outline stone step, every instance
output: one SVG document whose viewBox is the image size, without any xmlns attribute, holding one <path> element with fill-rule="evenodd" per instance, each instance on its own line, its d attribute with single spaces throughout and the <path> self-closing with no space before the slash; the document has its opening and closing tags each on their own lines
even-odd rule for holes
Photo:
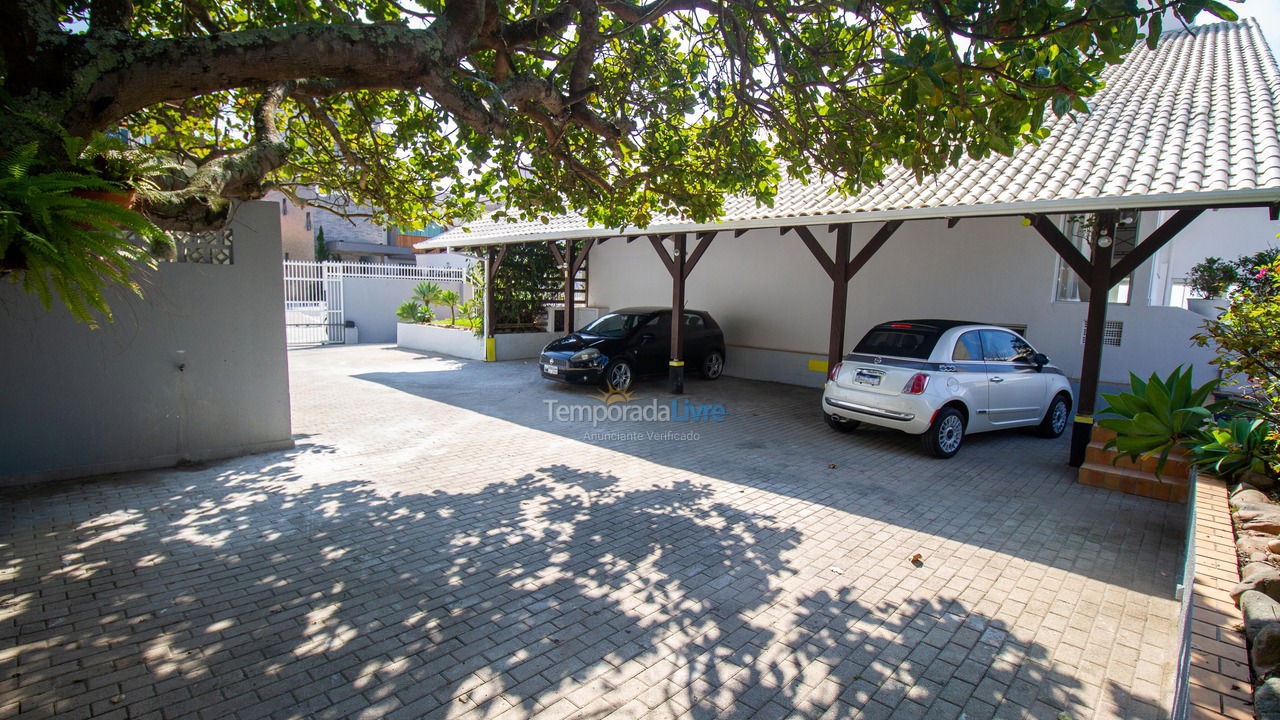
<svg viewBox="0 0 1280 720">
<path fill-rule="evenodd" d="M 1191 465 L 1189 457 L 1181 452 L 1175 451 L 1170 454 L 1161 474 L 1165 476 L 1172 476 L 1184 479 L 1188 477 Z M 1110 449 L 1104 447 L 1104 442 L 1094 441 L 1087 446 L 1085 461 L 1111 465 L 1118 454 L 1114 448 Z M 1138 460 L 1122 459 L 1114 463 L 1117 468 L 1137 469 L 1154 475 L 1158 462 L 1158 456 Z"/>
<path fill-rule="evenodd" d="M 1173 502 L 1185 502 L 1188 494 L 1188 482 L 1186 478 L 1177 478 L 1167 475 L 1157 479 L 1153 474 L 1134 468 L 1115 467 L 1108 462 L 1087 462 L 1081 466 L 1078 476 L 1078 483 Z"/>
</svg>

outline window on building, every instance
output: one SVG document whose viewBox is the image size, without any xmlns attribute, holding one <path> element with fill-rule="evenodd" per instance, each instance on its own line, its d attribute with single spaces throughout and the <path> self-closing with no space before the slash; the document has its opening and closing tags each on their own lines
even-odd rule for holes
<svg viewBox="0 0 1280 720">
<path fill-rule="evenodd" d="M 1055 300 L 1062 302 L 1080 302 L 1089 300 L 1089 288 L 1082 283 L 1070 266 L 1058 257 L 1057 266 Z M 1067 217 L 1064 232 L 1068 238 L 1087 258 L 1091 257 L 1096 221 L 1093 214 L 1078 214 Z M 1139 237 L 1138 228 L 1139 213 L 1135 211 L 1121 212 L 1113 247 L 1113 262 L 1119 261 L 1137 246 Z M 1132 280 L 1131 276 L 1124 279 L 1110 290 L 1108 297 L 1110 303 L 1129 304 Z"/>
<path fill-rule="evenodd" d="M 283 215 L 287 216 L 288 212 L 288 199 L 283 199 L 280 201 L 282 214 Z"/>
<path fill-rule="evenodd" d="M 312 216 L 309 210 L 305 215 L 305 230 L 312 230 Z"/>
</svg>

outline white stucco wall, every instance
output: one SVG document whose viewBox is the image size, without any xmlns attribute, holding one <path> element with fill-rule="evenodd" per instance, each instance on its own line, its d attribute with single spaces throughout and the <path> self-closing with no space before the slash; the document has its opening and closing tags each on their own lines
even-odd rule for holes
<svg viewBox="0 0 1280 720">
<path fill-rule="evenodd" d="M 1267 208 L 1241 208 L 1206 211 L 1198 220 L 1177 236 L 1157 257 L 1155 268 L 1157 292 L 1156 297 L 1162 302 L 1168 302 L 1170 282 L 1187 278 L 1192 267 L 1210 256 L 1231 260 L 1280 245 L 1277 235 L 1280 231 L 1280 223 L 1271 221 Z"/>
<path fill-rule="evenodd" d="M 1078 377 L 1082 350 L 1081 337 L 1086 305 L 1054 302 L 1056 255 L 1037 233 L 1014 218 L 964 220 L 950 230 L 944 221 L 908 221 L 850 284 L 846 332 L 846 352 L 872 325 L 889 320 L 935 317 L 1027 325 L 1029 340 L 1072 377 Z M 755 230 L 736 238 L 726 232 L 714 241 L 687 281 L 687 307 L 709 310 L 723 328 L 728 346 L 726 374 L 813 386 L 822 385 L 824 373 L 809 368 L 809 360 L 825 361 L 831 301 L 831 282 L 795 234 L 780 236 L 776 230 Z M 1212 377 L 1208 352 L 1191 347 L 1189 340 L 1202 319 L 1180 308 L 1144 306 L 1152 276 L 1148 267 L 1135 272 L 1133 306 L 1112 305 L 1108 319 L 1124 321 L 1123 346 L 1105 348 L 1102 373 L 1104 382 L 1126 382 L 1130 370 L 1143 374 L 1168 371 L 1180 363 L 1193 363 L 1198 378 Z M 589 257 L 590 304 L 615 309 L 631 305 L 670 304 L 670 279 L 648 241 L 613 239 L 594 249 Z M 853 253 L 857 254 L 879 225 L 855 225 Z M 815 232 L 829 254 L 833 254 L 833 236 L 816 227 Z M 1142 232 L 1149 232 L 1156 223 L 1144 222 Z"/>
<path fill-rule="evenodd" d="M 284 332 L 279 205 L 258 201 L 241 205 L 234 219 L 234 265 L 164 263 L 144 280 L 145 300 L 123 292 L 110 294 L 116 322 L 94 330 L 77 323 L 59 306 L 47 312 L 35 300 L 10 283 L 0 283 L 0 431 L 0 485 L 172 465 L 184 460 L 202 460 L 292 446 Z"/>
<path fill-rule="evenodd" d="M 357 323 L 360 343 L 387 343 L 396 342 L 396 326 L 398 321 L 395 312 L 400 305 L 411 298 L 414 288 L 421 280 L 415 279 L 343 277 L 343 298 L 345 319 Z M 433 281 L 444 290 L 459 293 L 463 303 L 471 297 L 470 287 L 459 281 Z M 449 319 L 449 308 L 446 306 L 432 305 L 436 318 Z"/>
</svg>

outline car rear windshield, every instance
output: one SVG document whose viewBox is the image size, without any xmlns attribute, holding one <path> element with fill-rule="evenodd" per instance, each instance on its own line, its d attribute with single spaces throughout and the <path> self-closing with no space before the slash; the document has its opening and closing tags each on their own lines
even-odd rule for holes
<svg viewBox="0 0 1280 720">
<path fill-rule="evenodd" d="M 918 326 L 892 327 L 883 326 L 872 329 L 856 346 L 853 353 L 920 359 L 928 359 L 940 335 L 936 329 Z"/>
<path fill-rule="evenodd" d="M 603 316 L 590 323 L 581 330 L 582 333 L 607 337 L 622 337 L 639 324 L 648 316 L 641 314 L 610 313 Z"/>
</svg>

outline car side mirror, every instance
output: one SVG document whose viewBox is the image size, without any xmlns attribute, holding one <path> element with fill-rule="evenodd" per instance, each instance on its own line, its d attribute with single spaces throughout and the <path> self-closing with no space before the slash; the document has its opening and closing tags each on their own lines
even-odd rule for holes
<svg viewBox="0 0 1280 720">
<path fill-rule="evenodd" d="M 1047 355 L 1040 353 L 1035 353 L 1032 357 L 1032 363 L 1041 368 L 1049 364 L 1050 360 Z"/>
</svg>

